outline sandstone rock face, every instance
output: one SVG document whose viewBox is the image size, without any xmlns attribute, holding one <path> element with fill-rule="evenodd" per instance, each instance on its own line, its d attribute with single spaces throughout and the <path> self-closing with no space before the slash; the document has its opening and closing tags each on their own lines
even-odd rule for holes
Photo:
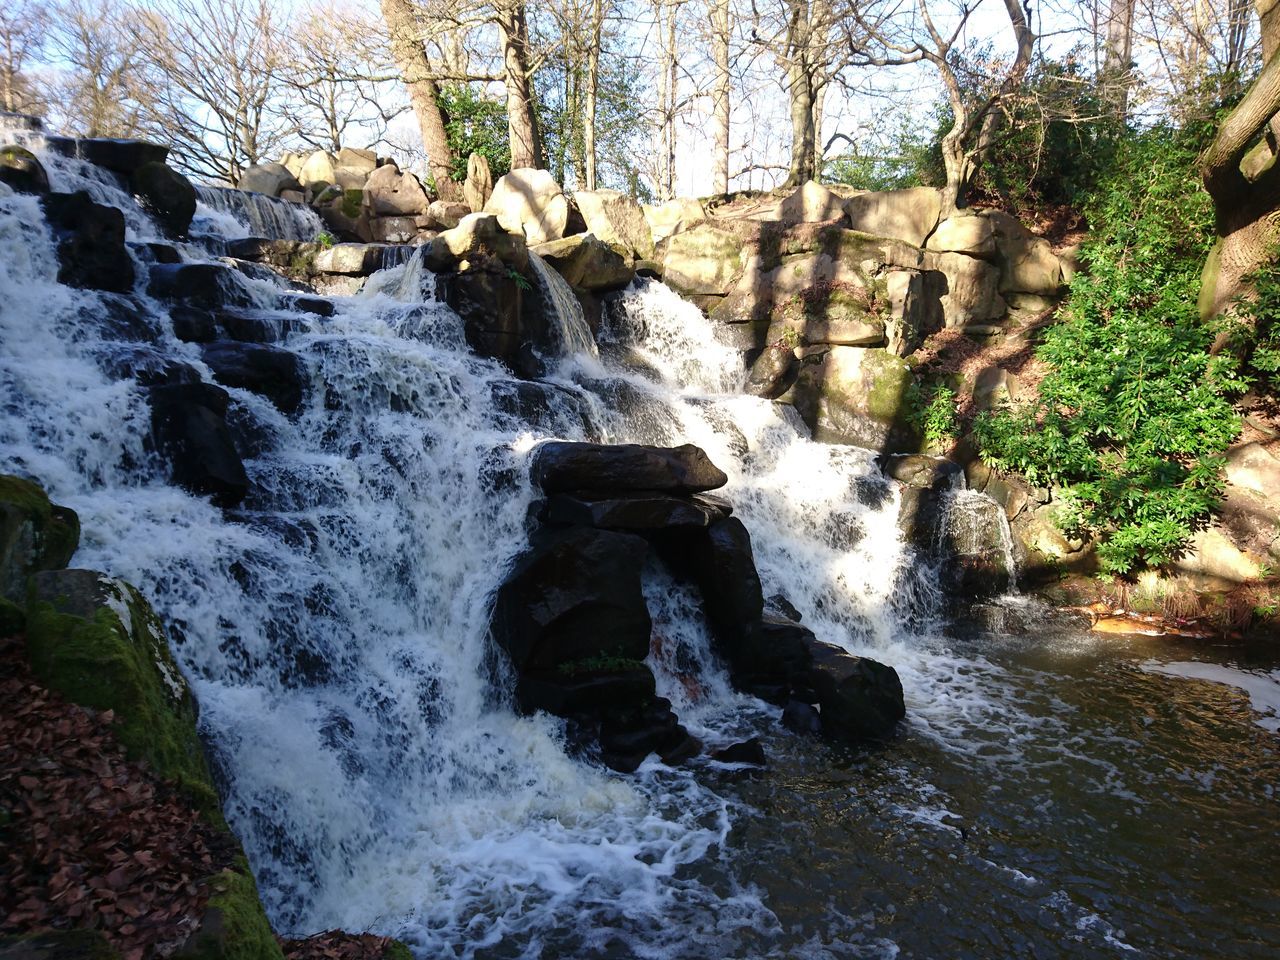
<svg viewBox="0 0 1280 960">
<path fill-rule="evenodd" d="M 591 233 L 575 235 L 535 246 L 532 251 L 542 258 L 572 286 L 586 291 L 599 292 L 624 289 L 635 276 L 633 263 L 618 246 L 603 243 Z"/>
<path fill-rule="evenodd" d="M 1238 444 L 1229 450 L 1225 475 L 1227 480 L 1226 497 L 1218 522 L 1234 544 L 1258 557 L 1280 560 L 1280 441 L 1257 442 Z"/>
<path fill-rule="evenodd" d="M 938 225 L 941 213 L 941 196 L 935 188 L 917 187 L 902 190 L 868 193 L 847 200 L 844 207 L 852 229 L 873 235 L 898 239 L 919 247 L 924 246 L 926 239 Z"/>
<path fill-rule="evenodd" d="M 632 257 L 643 259 L 651 258 L 654 253 L 654 240 L 651 229 L 639 204 L 630 196 L 614 190 L 578 191 L 574 197 L 588 230 L 605 243 L 618 245 L 629 251 Z"/>
<path fill-rule="evenodd" d="M 841 219 L 845 213 L 845 199 L 826 187 L 811 180 L 806 182 L 778 204 L 776 216 L 779 221 L 788 224 L 821 222 Z"/>
<path fill-rule="evenodd" d="M 834 346 L 812 362 L 802 362 L 796 382 L 780 399 L 793 404 L 818 441 L 853 444 L 885 452 L 916 449 L 919 442 L 914 430 L 907 422 L 908 386 L 911 382 L 911 369 L 905 361 L 883 349 L 842 346 Z"/>
<path fill-rule="evenodd" d="M 529 168 L 514 169 L 499 179 L 494 186 L 492 194 L 484 207 L 484 212 L 496 214 L 501 225 L 507 231 L 523 237 L 532 245 L 558 239 L 564 236 L 569 210 L 567 201 L 560 187 L 548 171 Z"/>
<path fill-rule="evenodd" d="M 333 156 L 327 152 L 317 150 L 308 155 L 303 162 L 296 176 L 299 182 L 304 186 L 309 187 L 317 183 L 330 184 L 336 183 L 336 164 Z"/>
<path fill-rule="evenodd" d="M 744 264 L 744 246 L 740 237 L 705 223 L 670 237 L 665 241 L 661 254 L 664 271 L 664 281 L 684 295 L 721 295 L 729 291 L 742 272 Z"/>
<path fill-rule="evenodd" d="M 1011 292 L 1047 296 L 1054 296 L 1060 293 L 1065 282 L 1063 263 L 1053 251 L 1048 241 L 1035 236 L 1017 219 L 1001 211 L 990 211 L 985 215 L 993 228 L 996 247 L 996 261 L 1001 273 L 999 289 L 1001 293 Z"/>
<path fill-rule="evenodd" d="M 372 217 L 392 216 L 397 217 L 415 217 L 425 213 L 429 205 L 427 194 L 417 177 L 411 173 L 403 173 L 392 163 L 377 168 L 371 173 L 364 186 L 363 205 Z"/>
<path fill-rule="evenodd" d="M 986 261 L 960 253 L 947 252 L 927 255 L 926 265 L 946 276 L 947 292 L 941 299 L 946 327 L 962 327 L 998 320 L 1006 314 L 1007 306 L 999 292 L 1000 272 L 996 266 Z"/>
<path fill-rule="evenodd" d="M 650 229 L 653 240 L 656 244 L 667 238 L 692 227 L 706 219 L 706 214 L 702 206 L 697 200 L 690 198 L 677 198 L 658 205 L 644 205 L 641 209 Z"/>
<path fill-rule="evenodd" d="M 252 166 L 245 170 L 236 186 L 240 190 L 260 193 L 272 197 L 279 197 L 283 190 L 302 190 L 302 185 L 290 170 L 280 163 L 267 163 Z"/>
<path fill-rule="evenodd" d="M 437 200 L 431 203 L 427 210 L 427 216 L 442 229 L 451 229 L 457 227 L 461 220 L 472 212 L 470 207 L 465 203 Z"/>
<path fill-rule="evenodd" d="M 463 185 L 463 198 L 472 211 L 478 213 L 483 211 L 493 192 L 494 183 L 488 160 L 482 155 L 473 152 L 468 159 L 466 180 Z"/>
<path fill-rule="evenodd" d="M 953 216 L 939 223 L 933 234 L 929 238 L 925 248 L 932 251 L 962 253 L 974 257 L 989 259 L 994 257 L 996 249 L 995 233 L 991 222 L 987 217 L 968 213 Z"/>
<path fill-rule="evenodd" d="M 528 247 L 518 236 L 513 236 L 502 229 L 496 216 L 492 214 L 479 213 L 465 216 L 455 228 L 443 232 L 433 239 L 426 254 L 427 267 L 435 271 L 455 269 L 461 261 L 483 255 L 494 257 L 522 272 L 528 263 Z"/>
</svg>

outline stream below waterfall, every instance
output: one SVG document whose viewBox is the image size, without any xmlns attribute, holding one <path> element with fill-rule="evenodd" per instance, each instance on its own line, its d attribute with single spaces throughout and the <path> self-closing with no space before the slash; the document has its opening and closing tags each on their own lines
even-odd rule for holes
<svg viewBox="0 0 1280 960">
<path fill-rule="evenodd" d="M 118 324 L 120 297 L 59 285 L 56 247 L 35 198 L 0 191 L 0 468 L 32 476 L 80 516 L 84 533 L 73 566 L 104 570 L 136 584 L 166 619 L 176 655 L 196 694 L 229 821 L 243 841 L 272 920 L 283 933 L 366 929 L 403 938 L 420 958 L 1275 957 L 1280 949 L 1280 721 L 1280 657 L 1276 652 L 1090 635 L 1057 614 L 1015 596 L 990 605 L 987 630 L 949 626 L 933 568 L 912 553 L 897 526 L 898 486 L 881 475 L 870 450 L 814 444 L 789 408 L 737 394 L 741 365 L 699 311 L 656 282 L 638 280 L 607 316 L 598 357 L 581 350 L 548 360 L 552 374 L 530 383 L 467 351 L 460 319 L 423 289 L 420 258 L 377 275 L 326 318 L 282 308 L 283 285 L 252 271 L 239 294 L 283 320 L 281 344 L 304 361 L 307 399 L 292 417 L 255 393 L 231 387 L 231 421 L 252 485 L 243 505 L 226 512 L 173 486 L 148 444 L 149 406 L 137 379 L 163 361 L 185 364 L 212 381 L 198 346 L 175 338 L 168 305 L 149 296 L 142 252 L 132 302 L 149 331 L 145 344 Z M 770 761 L 763 773 L 701 759 L 673 769 L 653 758 L 628 777 L 568 756 L 555 718 L 516 716 L 493 677 L 486 634 L 493 593 L 526 542 L 530 452 L 545 438 L 700 445 L 731 478 L 723 492 L 750 530 L 765 594 L 784 596 L 818 637 L 895 666 L 904 684 L 909 719 L 884 747 L 846 750 L 784 731 L 777 709 L 733 691 L 714 656 L 696 596 L 655 566 L 646 575 L 659 689 L 708 750 L 759 735 Z M 45 156 L 53 184 L 124 208 L 132 241 L 160 239 L 133 200 L 78 162 Z M 204 210 L 203 229 L 225 237 L 250 228 L 228 204 Z M 582 317 L 561 316 L 563 344 L 581 345 Z M 214 259 L 195 243 L 179 247 L 185 261 Z"/>
</svg>

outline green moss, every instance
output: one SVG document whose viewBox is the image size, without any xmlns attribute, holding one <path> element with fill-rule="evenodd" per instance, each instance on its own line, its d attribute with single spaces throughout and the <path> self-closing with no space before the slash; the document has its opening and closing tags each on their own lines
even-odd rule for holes
<svg viewBox="0 0 1280 960">
<path fill-rule="evenodd" d="M 311 276 L 314 272 L 314 263 L 317 252 L 313 250 L 305 250 L 294 255 L 289 261 L 288 269 L 291 274 L 297 276 Z"/>
<path fill-rule="evenodd" d="M 0 503 L 10 504 L 18 508 L 31 517 L 48 520 L 51 507 L 48 497 L 40 486 L 28 480 L 10 475 L 0 475 Z"/>
<path fill-rule="evenodd" d="M 384 950 L 382 960 L 413 960 L 412 954 L 406 945 L 398 941 L 394 941 Z"/>
<path fill-rule="evenodd" d="M 283 960 L 283 955 L 262 909 L 257 889 L 246 862 L 240 859 L 235 870 L 228 869 L 208 880 L 212 892 L 202 924 L 178 956 L 185 960 Z"/>
<path fill-rule="evenodd" d="M 886 351 L 868 351 L 863 360 L 864 373 L 870 384 L 867 396 L 866 410 L 873 416 L 885 422 L 896 420 L 902 415 L 912 377 L 909 365 Z"/>
<path fill-rule="evenodd" d="M 16 604 L 4 598 L 0 598 L 0 637 L 11 637 L 23 632 L 26 624 L 26 615 L 24 610 Z"/>
<path fill-rule="evenodd" d="M 99 577 L 100 598 L 91 616 L 79 616 L 77 612 L 87 613 L 85 597 L 48 596 L 33 588 L 27 614 L 27 646 L 34 673 L 43 683 L 79 705 L 117 713 L 116 734 L 131 757 L 146 760 L 160 777 L 176 781 L 195 805 L 213 824 L 224 825 L 196 729 L 195 704 L 171 657 L 159 618 L 136 590 L 121 582 Z M 68 571 L 61 576 L 69 589 L 83 592 L 88 571 Z M 43 586 L 45 591 L 62 589 L 54 579 Z M 127 611 L 127 624 L 116 611 Z"/>
<path fill-rule="evenodd" d="M 341 209 L 343 215 L 351 219 L 358 219 L 360 215 L 362 207 L 364 193 L 362 189 L 347 189 L 343 194 Z"/>
<path fill-rule="evenodd" d="M 80 532 L 79 521 L 74 511 L 52 504 L 43 490 L 36 483 L 14 476 L 0 475 L 0 594 L 15 600 L 22 600 L 28 576 L 38 571 L 58 569 L 65 566 L 77 548 Z"/>
<path fill-rule="evenodd" d="M 591 657 L 565 662 L 557 668 L 560 673 L 569 676 L 575 676 L 598 673 L 617 673 L 646 668 L 643 661 L 612 654 L 603 653 Z"/>
<path fill-rule="evenodd" d="M 71 930 L 59 931 L 50 930 L 14 937 L 0 937 L 0 958 L 14 957 L 23 960 L 119 960 L 120 954 L 111 946 L 100 932 L 91 930 Z"/>
</svg>

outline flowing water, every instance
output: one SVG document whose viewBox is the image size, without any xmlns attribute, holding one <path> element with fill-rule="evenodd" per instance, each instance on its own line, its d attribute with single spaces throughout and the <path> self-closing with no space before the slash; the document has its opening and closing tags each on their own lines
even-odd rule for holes
<svg viewBox="0 0 1280 960">
<path fill-rule="evenodd" d="M 233 388 L 231 417 L 253 486 L 244 505 L 226 513 L 171 486 L 146 442 L 150 414 L 142 387 L 110 375 L 139 345 L 110 339 L 110 297 L 58 285 L 56 251 L 35 199 L 0 192 L 0 453 L 5 469 L 35 476 L 80 515 L 85 533 L 74 563 L 130 579 L 156 602 L 196 694 L 232 824 L 243 840 L 276 927 L 298 935 L 337 926 L 399 935 L 424 957 L 1272 957 L 1280 946 L 1279 758 L 1274 723 L 1260 714 L 1277 682 L 1275 654 L 1093 637 L 1016 597 L 1000 603 L 1004 630 L 960 633 L 947 626 L 933 570 L 906 547 L 897 526 L 898 488 L 880 475 L 870 451 L 811 443 L 788 408 L 736 394 L 740 364 L 696 310 L 656 283 L 639 282 L 611 312 L 599 352 L 570 350 L 543 382 L 528 384 L 468 352 L 458 317 L 424 292 L 421 258 L 380 274 L 327 318 L 297 315 L 284 342 L 307 366 L 309 399 L 292 419 L 255 394 Z M 890 745 L 843 750 L 783 731 L 776 709 L 730 690 L 694 596 L 655 566 L 647 575 L 660 689 L 709 748 L 760 735 L 771 763 L 760 775 L 703 759 L 673 770 L 653 759 L 629 777 L 568 757 L 557 720 L 516 717 L 495 680 L 485 635 L 493 592 L 524 544 L 530 452 L 546 438 L 700 444 L 731 478 L 725 493 L 751 532 L 766 595 L 784 595 L 819 637 L 896 666 L 905 686 L 909 719 Z M 133 299 L 153 331 L 148 348 L 190 364 L 211 380 L 197 348 L 174 339 L 166 306 L 147 297 L 142 278 Z M 152 229 L 126 197 L 132 240 Z M 570 311 L 564 342 L 583 333 Z"/>
</svg>

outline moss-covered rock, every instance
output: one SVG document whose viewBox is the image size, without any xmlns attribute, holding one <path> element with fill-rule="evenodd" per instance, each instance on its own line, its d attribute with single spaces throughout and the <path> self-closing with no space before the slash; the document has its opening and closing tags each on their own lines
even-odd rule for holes
<svg viewBox="0 0 1280 960">
<path fill-rule="evenodd" d="M 247 864 L 242 858 L 234 869 L 228 869 L 210 879 L 211 897 L 199 927 L 176 956 L 182 960 L 282 960 L 283 955 L 262 909 L 257 889 Z"/>
<path fill-rule="evenodd" d="M 147 761 L 160 777 L 177 782 L 198 809 L 216 824 L 223 824 L 216 796 L 196 730 L 196 706 L 192 696 L 169 651 L 162 623 L 146 600 L 131 585 L 88 569 L 39 572 L 31 580 L 27 610 L 27 646 L 34 673 L 44 684 L 78 704 L 101 710 L 113 710 L 117 717 L 116 734 L 130 756 Z"/>
<path fill-rule="evenodd" d="M 100 932 L 89 930 L 75 930 L 55 931 L 51 930 L 21 936 L 0 938 L 0 960 L 120 960 L 120 955 L 107 941 Z"/>
<path fill-rule="evenodd" d="M 42 194 L 49 192 L 50 186 L 47 174 L 37 157 L 30 151 L 17 145 L 8 145 L 0 149 L 0 181 L 19 193 Z"/>
<path fill-rule="evenodd" d="M 911 411 L 913 374 L 910 367 L 904 360 L 885 350 L 848 346 L 834 346 L 812 362 L 803 364 L 794 384 L 780 399 L 793 404 L 813 432 L 814 439 L 824 442 L 855 444 L 882 452 L 915 452 L 922 446 L 919 430 L 912 422 Z"/>
<path fill-rule="evenodd" d="M 25 598 L 27 579 L 35 572 L 65 567 L 78 545 L 80 528 L 78 517 L 73 510 L 52 504 L 43 490 L 33 482 L 12 476 L 0 476 L 0 595 L 18 602 Z"/>
</svg>

